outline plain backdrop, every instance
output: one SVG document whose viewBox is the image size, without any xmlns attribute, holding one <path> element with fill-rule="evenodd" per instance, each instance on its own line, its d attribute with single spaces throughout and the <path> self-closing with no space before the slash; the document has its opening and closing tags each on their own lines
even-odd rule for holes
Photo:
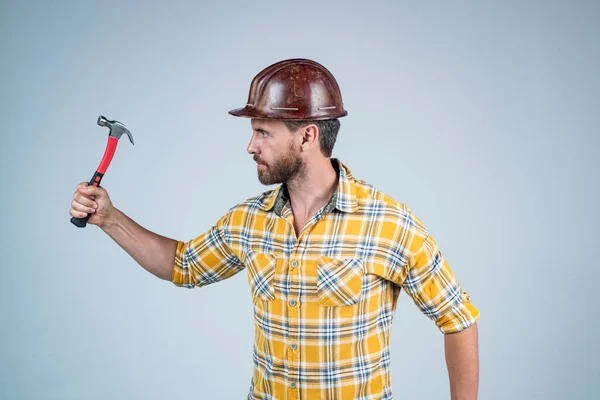
<svg viewBox="0 0 600 400">
<path fill-rule="evenodd" d="M 259 183 L 254 162 L 246 150 L 251 133 L 249 120 L 229 116 L 226 111 L 245 105 L 253 75 L 276 61 L 300 56 L 324 64 L 337 78 L 349 116 L 344 118 L 334 152 L 355 174 L 409 207 L 426 223 L 460 282 L 480 311 L 480 399 L 596 399 L 600 392 L 598 331 L 599 221 L 600 4 L 596 1 L 312 2 L 262 1 L 192 2 L 72 1 L 4 1 L 0 3 L 1 240 L 0 253 L 0 399 L 241 399 L 246 397 L 252 374 L 253 309 L 245 271 L 225 281 L 201 289 L 185 290 L 148 273 L 97 227 L 75 228 L 68 212 L 76 185 L 91 178 L 104 152 L 108 130 L 95 125 L 99 114 L 125 123 L 134 135 L 135 147 L 123 138 L 102 183 L 116 206 L 147 229 L 174 239 L 189 240 L 209 229 L 231 206 L 269 189 Z M 449 389 L 442 334 L 402 293 L 392 327 L 392 380 L 395 399 L 449 399 Z"/>
</svg>

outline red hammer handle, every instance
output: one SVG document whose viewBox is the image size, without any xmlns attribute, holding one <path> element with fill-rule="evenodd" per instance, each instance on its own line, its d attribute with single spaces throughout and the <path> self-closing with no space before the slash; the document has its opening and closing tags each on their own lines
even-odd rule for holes
<svg viewBox="0 0 600 400">
<path fill-rule="evenodd" d="M 92 178 L 89 182 L 87 186 L 99 186 L 100 182 L 112 160 L 118 143 L 118 139 L 114 137 L 109 137 L 108 142 L 105 151 L 104 155 L 100 164 Z M 90 216 L 90 213 L 86 217 L 80 218 L 72 217 L 71 222 L 78 227 L 85 227 Z"/>
</svg>

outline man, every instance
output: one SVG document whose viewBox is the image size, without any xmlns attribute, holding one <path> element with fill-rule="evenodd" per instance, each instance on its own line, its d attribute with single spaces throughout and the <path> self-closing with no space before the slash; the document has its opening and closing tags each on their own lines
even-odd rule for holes
<svg viewBox="0 0 600 400">
<path fill-rule="evenodd" d="M 251 118 L 252 136 L 247 149 L 257 164 L 258 179 L 265 185 L 282 184 L 234 206 L 206 232 L 187 242 L 172 240 L 146 230 L 113 206 L 105 189 L 79 183 L 70 212 L 72 216 L 82 217 L 91 212 L 88 223 L 97 224 L 143 267 L 158 277 L 188 288 L 199 287 L 227 279 L 246 268 L 254 309 L 255 321 L 254 370 L 247 399 L 392 399 L 390 372 L 390 329 L 400 290 L 404 289 L 423 313 L 433 320 L 444 335 L 452 399 L 476 399 L 478 383 L 477 321 L 479 313 L 462 290 L 424 223 L 407 207 L 365 182 L 354 178 L 346 165 L 336 158 L 330 158 L 339 127 L 339 118 L 346 115 L 338 85 L 331 73 L 319 63 L 303 59 L 292 59 L 273 64 L 259 73 L 252 82 L 246 107 L 230 111 L 232 115 Z"/>
</svg>

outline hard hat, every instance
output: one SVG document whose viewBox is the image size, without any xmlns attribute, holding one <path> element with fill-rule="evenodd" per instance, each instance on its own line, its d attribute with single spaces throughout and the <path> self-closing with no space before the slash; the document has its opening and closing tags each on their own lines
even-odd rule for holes
<svg viewBox="0 0 600 400">
<path fill-rule="evenodd" d="M 272 64 L 257 74 L 252 81 L 249 92 L 247 103 L 245 107 L 232 110 L 228 114 L 240 117 L 283 120 L 320 120 L 338 118 L 348 115 L 344 109 L 340 89 L 333 75 L 322 65 L 314 61 L 306 59 L 289 59 Z"/>
</svg>

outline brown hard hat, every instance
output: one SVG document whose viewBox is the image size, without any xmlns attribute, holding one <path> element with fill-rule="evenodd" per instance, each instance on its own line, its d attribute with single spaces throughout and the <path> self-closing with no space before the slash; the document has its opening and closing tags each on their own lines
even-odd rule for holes
<svg viewBox="0 0 600 400">
<path fill-rule="evenodd" d="M 229 111 L 229 114 L 240 117 L 285 120 L 318 120 L 338 118 L 348 115 L 344 109 L 340 89 L 333 75 L 323 66 L 317 62 L 306 59 L 288 59 L 273 64 L 258 73 L 252 81 L 246 106 Z"/>
</svg>

